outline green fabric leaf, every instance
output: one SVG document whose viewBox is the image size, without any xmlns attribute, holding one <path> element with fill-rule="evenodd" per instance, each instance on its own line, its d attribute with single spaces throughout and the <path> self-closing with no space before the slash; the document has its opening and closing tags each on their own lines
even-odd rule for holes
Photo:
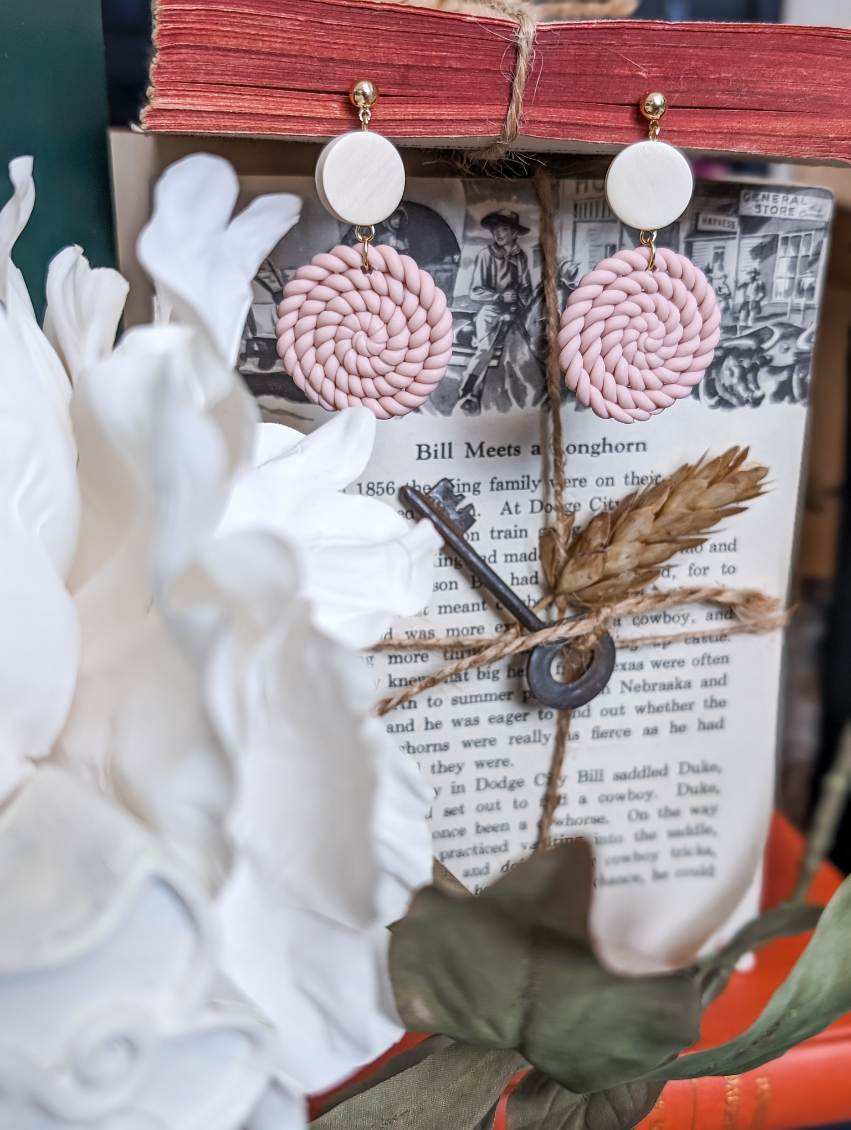
<svg viewBox="0 0 851 1130">
<path fill-rule="evenodd" d="M 406 1050 L 394 1055 L 378 1068 L 359 1080 L 335 1091 L 332 1095 L 323 1101 L 322 1114 L 389 1079 L 398 1074 L 418 1064 L 429 1056 L 452 1046 L 454 1042 L 447 1037 L 433 1036 Z"/>
<path fill-rule="evenodd" d="M 454 1044 L 433 1053 L 412 1066 L 336 1105 L 310 1124 L 321 1130 L 374 1130 L 397 1127 L 412 1130 L 477 1130 L 489 1124 L 489 1118 L 504 1088 L 517 1072 L 527 1066 L 520 1056 L 511 1051 L 495 1051 Z"/>
<path fill-rule="evenodd" d="M 516 1049 L 539 1069 L 576 1093 L 596 1092 L 645 1075 L 697 1040 L 699 1020 L 699 989 L 695 970 L 640 978 L 625 978 L 602 967 L 592 949 L 588 924 L 592 885 L 592 852 L 586 841 L 576 840 L 531 857 L 477 896 L 459 896 L 432 886 L 417 893 L 407 916 L 392 929 L 390 966 L 396 1002 L 405 1024 L 412 1030 L 438 1032 L 471 1044 L 492 1048 Z"/>
<path fill-rule="evenodd" d="M 802 904 L 783 904 L 761 915 L 744 926 L 723 949 L 703 959 L 697 966 L 702 989 L 702 1003 L 704 1008 L 724 990 L 741 957 L 777 939 L 811 931 L 818 924 L 822 911 L 821 907 Z"/>
<path fill-rule="evenodd" d="M 717 1047 L 686 1056 L 656 1073 L 656 1078 L 675 1079 L 743 1073 L 778 1057 L 795 1045 L 815 1034 L 851 1009 L 851 878 L 844 882 L 822 914 L 811 941 L 786 980 L 774 994 L 756 1022 L 738 1038 Z"/>
<path fill-rule="evenodd" d="M 629 1130 L 652 1110 L 664 1085 L 661 1081 L 652 1082 L 642 1081 L 634 1082 L 591 1095 L 578 1095 L 563 1088 L 559 1084 L 536 1071 L 531 1071 L 515 1090 L 507 1104 L 507 1130 Z"/>
</svg>

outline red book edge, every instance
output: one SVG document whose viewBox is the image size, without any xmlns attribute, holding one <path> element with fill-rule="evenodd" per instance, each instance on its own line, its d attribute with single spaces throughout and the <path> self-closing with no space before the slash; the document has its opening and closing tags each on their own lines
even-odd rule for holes
<svg viewBox="0 0 851 1130">
<path fill-rule="evenodd" d="M 472 144 L 498 136 L 508 102 L 515 36 L 514 23 L 430 9 L 356 0 L 303 0 L 294 22 L 280 23 L 280 0 L 233 0 L 208 20 L 198 0 L 157 0 L 149 98 L 141 118 L 143 128 L 152 132 L 263 136 L 317 141 L 351 126 L 352 116 L 346 93 L 354 75 L 366 69 L 384 93 L 379 114 L 383 132 L 405 143 Z M 624 20 L 541 24 L 525 102 L 523 131 L 527 148 L 609 149 L 637 139 L 639 98 L 649 89 L 663 89 L 678 110 L 665 123 L 666 140 L 699 151 L 732 152 L 764 157 L 842 163 L 851 162 L 851 30 L 774 24 Z M 834 79 L 829 84 L 812 81 L 819 68 Z M 737 51 L 736 73 L 730 72 L 729 55 Z M 479 81 L 471 86 L 465 79 L 472 67 Z M 233 48 L 232 38 L 253 46 Z M 424 100 L 423 90 L 441 92 Z"/>
</svg>

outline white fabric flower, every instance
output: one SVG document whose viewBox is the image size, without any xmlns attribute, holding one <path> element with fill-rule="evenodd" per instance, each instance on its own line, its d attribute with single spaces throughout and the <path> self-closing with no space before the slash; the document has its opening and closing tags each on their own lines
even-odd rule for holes
<svg viewBox="0 0 851 1130">
<path fill-rule="evenodd" d="M 281 1130 L 300 1130 L 304 1125 L 303 1105 L 296 1090 L 273 1082 L 276 1038 L 272 1026 L 217 973 L 215 929 L 206 901 L 167 860 L 151 838 L 122 811 L 78 784 L 68 773 L 49 767 L 37 772 L 3 812 L 0 830 L 0 1125 L 17 1130 L 55 1130 L 159 1127 L 177 1130 L 233 1130 L 244 1127 L 274 1103 Z"/>
<path fill-rule="evenodd" d="M 203 500 L 215 485 L 222 460 L 213 428 L 173 387 L 162 398 L 154 448 L 165 457 L 158 476 L 161 525 L 157 574 L 161 605 L 191 654 L 204 657 L 206 707 L 235 768 L 236 786 L 229 820 L 235 863 L 218 899 L 224 969 L 276 1024 L 304 1032 L 305 1038 L 282 1047 L 281 1068 L 308 1090 L 322 1089 L 388 1045 L 400 1033 L 386 975 L 386 926 L 405 913 L 411 889 L 429 881 L 430 845 L 425 819 L 427 796 L 416 769 L 392 748 L 379 722 L 370 713 L 372 690 L 365 666 L 316 629 L 301 585 L 301 552 L 268 529 L 246 528 L 224 532 Z M 207 533 L 192 515 L 210 514 Z M 168 456 L 176 450 L 185 456 L 177 462 Z"/>
<path fill-rule="evenodd" d="M 266 1052 L 276 1083 L 257 1093 L 252 1111 L 222 1103 L 196 1124 L 231 1130 L 294 1130 L 304 1122 L 298 1090 L 325 1088 L 384 1048 L 399 1032 L 386 972 L 386 926 L 404 912 L 412 889 L 430 877 L 425 791 L 413 765 L 394 751 L 371 712 L 372 688 L 364 663 L 349 648 L 377 640 L 396 614 L 417 611 L 428 600 L 435 537 L 429 526 L 410 528 L 389 505 L 341 493 L 366 467 L 374 436 L 375 419 L 362 408 L 343 413 L 306 438 L 279 425 L 259 424 L 255 404 L 232 369 L 257 264 L 299 216 L 297 199 L 265 197 L 231 220 L 238 184 L 228 164 L 214 157 L 193 157 L 168 170 L 157 189 L 154 216 L 140 239 L 140 257 L 155 281 L 160 324 L 131 331 L 112 349 L 127 287 L 114 271 L 93 271 L 77 248 L 66 249 L 50 266 L 44 336 L 8 253 L 32 208 L 31 162 L 12 163 L 14 198 L 0 214 L 0 426 L 13 456 L 0 473 L 0 531 L 9 567 L 0 585 L 0 801 L 30 776 L 23 789 L 99 795 L 115 831 L 140 819 L 186 890 L 194 890 L 221 939 L 214 960 L 243 995 L 240 1005 L 274 1033 Z M 171 1130 L 194 1127 L 167 1086 L 160 1094 L 152 1082 L 146 1114 Z M 81 891 L 101 854 L 98 839 L 81 839 L 65 861 Z M 91 953 L 107 1014 L 122 991 L 106 955 Z M 43 914 L 63 913 L 62 883 L 45 889 Z M 193 1036 L 202 1075 L 208 1053 Z M 32 924 L 16 931 L 21 953 Z M 63 768 L 33 769 L 45 757 Z M 44 851 L 62 846 L 50 832 Z"/>
<path fill-rule="evenodd" d="M 66 717 L 73 691 L 78 648 L 78 632 L 75 611 L 64 584 L 78 539 L 79 499 L 75 471 L 76 452 L 67 412 L 70 384 L 62 366 L 39 328 L 22 276 L 11 260 L 11 251 L 33 208 L 32 159 L 20 158 L 10 165 L 14 194 L 0 213 L 0 496 L 0 657 L 0 801 L 31 771 L 34 762 L 48 754 Z"/>
<path fill-rule="evenodd" d="M 424 609 L 431 596 L 433 554 L 441 541 L 428 521 L 412 526 L 390 507 L 377 499 L 340 493 L 363 473 L 372 450 L 377 422 L 375 416 L 361 405 L 338 413 L 309 436 L 278 424 L 261 424 L 255 436 L 254 469 L 238 479 L 222 524 L 223 531 L 257 528 L 273 529 L 298 546 L 302 563 L 305 594 L 314 605 L 316 622 L 336 639 L 355 647 L 366 647 L 380 638 L 395 616 L 410 616 Z"/>
</svg>

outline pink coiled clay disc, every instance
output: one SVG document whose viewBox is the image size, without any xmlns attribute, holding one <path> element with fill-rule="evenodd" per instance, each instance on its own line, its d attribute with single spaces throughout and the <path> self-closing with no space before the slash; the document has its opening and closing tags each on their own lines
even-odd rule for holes
<svg viewBox="0 0 851 1130">
<path fill-rule="evenodd" d="M 587 274 L 570 296 L 562 316 L 559 335 L 560 363 L 567 384 L 581 403 L 592 408 L 598 416 L 628 423 L 643 421 L 690 393 L 711 363 L 720 335 L 720 312 L 713 289 L 703 273 L 688 258 L 665 248 L 656 250 L 656 271 L 647 271 L 649 249 L 622 250 Z"/>
<path fill-rule="evenodd" d="M 384 244 L 369 248 L 369 272 L 363 272 L 360 246 L 339 245 L 329 253 L 318 254 L 287 283 L 279 309 L 277 350 L 288 373 L 311 400 L 332 411 L 363 403 L 381 420 L 403 415 L 422 405 L 445 373 L 452 353 L 452 316 L 446 298 L 429 273 L 419 268 L 413 259 Z"/>
</svg>

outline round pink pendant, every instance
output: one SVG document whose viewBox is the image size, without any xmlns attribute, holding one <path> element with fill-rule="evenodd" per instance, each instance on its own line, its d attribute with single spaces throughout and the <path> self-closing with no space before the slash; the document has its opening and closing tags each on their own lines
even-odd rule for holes
<svg viewBox="0 0 851 1130">
<path fill-rule="evenodd" d="M 279 309 L 277 350 L 289 375 L 312 401 L 331 411 L 362 403 L 381 420 L 403 415 L 422 405 L 445 373 L 452 353 L 452 318 L 445 295 L 435 284 L 433 278 L 409 257 L 384 244 L 368 248 L 369 271 L 363 271 L 361 246 L 338 246 L 329 253 L 318 254 L 287 283 Z"/>
<path fill-rule="evenodd" d="M 711 363 L 720 335 L 720 311 L 712 288 L 702 271 L 684 256 L 666 249 L 656 250 L 656 270 L 648 271 L 649 249 L 622 250 L 587 274 L 570 296 L 562 316 L 559 338 L 560 363 L 567 384 L 581 403 L 592 408 L 598 416 L 626 423 L 646 420 L 691 392 Z"/>
</svg>

